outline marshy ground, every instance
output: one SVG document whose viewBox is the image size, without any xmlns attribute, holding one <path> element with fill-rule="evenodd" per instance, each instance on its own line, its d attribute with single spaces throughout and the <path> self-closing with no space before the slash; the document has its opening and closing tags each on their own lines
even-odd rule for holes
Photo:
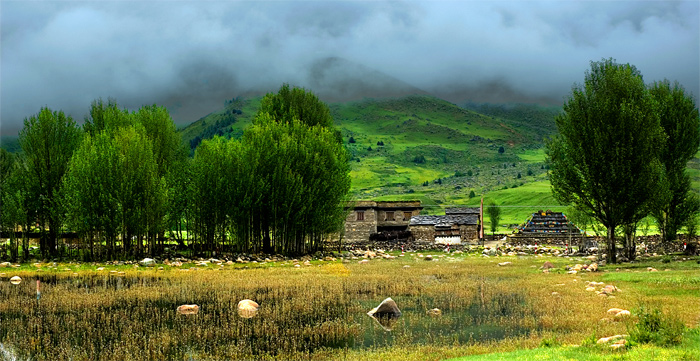
<svg viewBox="0 0 700 361">
<path fill-rule="evenodd" d="M 22 360 L 164 360 L 292 359 L 307 360 L 434 360 L 555 346 L 546 352 L 549 356 L 592 338 L 628 333 L 636 321 L 636 309 L 657 309 L 697 331 L 700 320 L 700 266 L 695 258 L 678 257 L 667 264 L 651 258 L 638 263 L 604 267 L 597 272 L 567 273 L 566 266 L 589 262 L 581 258 L 523 256 L 486 258 L 476 254 L 446 254 L 442 252 L 424 252 L 434 256 L 431 262 L 413 252 L 394 259 L 375 259 L 362 264 L 357 261 L 314 261 L 307 265 L 290 261 L 260 264 L 163 267 L 108 266 L 96 264 L 42 264 L 0 269 L 0 342 L 3 355 Z M 394 300 L 403 313 L 389 333 L 365 313 L 389 296 Z M 624 359 L 642 345 L 612 352 L 600 347 L 579 354 Z M 235 305 L 247 298 L 260 304 L 259 312 L 251 319 L 240 318 Z M 620 290 L 609 297 L 585 290 L 591 281 L 615 285 Z M 700 355 L 686 347 L 661 359 L 697 359 Z M 614 307 L 633 311 L 631 317 L 613 321 L 606 311 Z M 196 315 L 177 314 L 177 306 L 194 303 L 200 307 Z M 546 274 L 539 268 L 548 260 L 557 268 Z M 23 278 L 19 285 L 8 282 L 13 275 Z M 37 299 L 36 284 L 40 280 L 41 297 Z M 427 312 L 438 307 L 440 316 Z M 659 270 L 651 273 L 648 266 Z"/>
</svg>

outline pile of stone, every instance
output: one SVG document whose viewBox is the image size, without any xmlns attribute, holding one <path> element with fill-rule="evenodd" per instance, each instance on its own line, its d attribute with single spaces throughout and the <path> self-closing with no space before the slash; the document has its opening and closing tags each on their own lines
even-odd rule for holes
<svg viewBox="0 0 700 361">
<path fill-rule="evenodd" d="M 569 274 L 575 274 L 583 271 L 592 272 L 597 272 L 598 270 L 598 264 L 596 263 L 593 263 L 589 264 L 577 264 L 573 266 L 570 266 L 566 267 L 567 270 Z"/>
<path fill-rule="evenodd" d="M 602 282 L 595 282 L 593 281 L 588 283 L 586 287 L 586 291 L 593 292 L 602 297 L 615 297 L 612 295 L 620 291 L 616 286 L 612 285 L 606 285 Z M 599 286 L 603 286 L 602 288 L 598 289 Z"/>
<path fill-rule="evenodd" d="M 629 335 L 623 334 L 620 335 L 616 335 L 608 337 L 604 337 L 597 340 L 597 344 L 609 344 L 611 349 L 623 349 L 626 345 L 627 343 L 626 338 Z"/>
</svg>

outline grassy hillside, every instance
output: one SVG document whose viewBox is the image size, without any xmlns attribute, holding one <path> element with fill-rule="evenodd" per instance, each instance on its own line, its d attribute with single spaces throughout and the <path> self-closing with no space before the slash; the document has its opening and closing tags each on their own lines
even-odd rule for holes
<svg viewBox="0 0 700 361">
<path fill-rule="evenodd" d="M 504 208 L 504 225 L 521 223 L 538 206 L 556 205 L 545 178 L 543 139 L 553 133 L 555 110 L 529 105 L 520 105 L 508 107 L 479 106 L 482 112 L 461 107 L 443 100 L 429 96 L 418 95 L 392 99 L 367 99 L 355 102 L 330 104 L 332 114 L 352 158 L 352 192 L 355 199 L 420 199 L 426 207 L 425 213 L 441 214 L 445 205 L 477 205 L 482 194 L 500 204 L 509 206 Z M 216 134 L 237 138 L 251 121 L 259 105 L 260 98 L 233 99 L 221 110 L 206 116 L 181 131 L 186 142 L 210 137 Z M 468 198 L 471 191 L 475 192 L 476 197 Z"/>
<path fill-rule="evenodd" d="M 555 132 L 554 118 L 559 112 L 560 108 L 518 104 L 511 105 L 467 104 L 463 107 L 424 94 L 399 98 L 387 99 L 365 99 L 361 101 L 329 104 L 332 114 L 352 159 L 352 196 L 356 199 L 401 200 L 421 200 L 426 214 L 443 214 L 445 207 L 455 205 L 477 206 L 483 194 L 486 205 L 492 200 L 502 207 L 501 232 L 525 221 L 532 212 L 542 209 L 565 211 L 566 207 L 560 206 L 552 196 L 546 175 L 544 141 Z M 200 119 L 181 131 L 186 142 L 211 137 L 216 134 L 236 138 L 240 137 L 259 107 L 260 98 L 233 99 L 221 110 Z M 700 189 L 700 156 L 690 161 L 688 166 L 695 190 Z"/>
</svg>

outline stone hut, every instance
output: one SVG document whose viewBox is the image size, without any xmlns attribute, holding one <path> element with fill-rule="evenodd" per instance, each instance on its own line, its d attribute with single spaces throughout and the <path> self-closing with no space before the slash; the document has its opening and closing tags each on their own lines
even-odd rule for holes
<svg viewBox="0 0 700 361">
<path fill-rule="evenodd" d="M 544 211 L 540 210 L 537 212 L 532 214 L 528 220 L 518 228 L 518 235 L 520 236 L 543 237 L 568 237 L 570 234 L 576 236 L 580 235 L 582 231 L 571 222 L 567 218 L 562 212 L 553 212 L 550 210 Z"/>
<path fill-rule="evenodd" d="M 348 242 L 355 243 L 367 242 L 372 234 L 387 232 L 403 232 L 409 230 L 409 224 L 412 218 L 419 215 L 422 208 L 420 201 L 356 201 L 348 207 L 349 212 L 346 218 L 344 239 Z"/>
<path fill-rule="evenodd" d="M 436 215 L 418 216 L 412 218 L 409 227 L 415 241 L 420 243 L 455 244 L 461 244 L 478 243 L 479 239 L 480 213 L 480 208 L 447 208 L 444 215 Z"/>
</svg>

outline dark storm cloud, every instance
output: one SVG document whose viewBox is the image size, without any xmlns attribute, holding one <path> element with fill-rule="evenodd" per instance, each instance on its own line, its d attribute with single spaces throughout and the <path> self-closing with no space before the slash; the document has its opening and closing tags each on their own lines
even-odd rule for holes
<svg viewBox="0 0 700 361">
<path fill-rule="evenodd" d="M 292 2 L 203 2 L 173 1 L 41 2 L 1 1 L 0 118 L 3 134 L 16 134 L 23 118 L 38 112 L 41 105 L 63 110 L 81 121 L 92 99 L 112 97 L 128 109 L 155 103 L 167 106 L 178 123 L 188 123 L 221 107 L 226 99 L 245 94 L 260 94 L 277 89 L 284 82 L 307 87 L 328 101 L 423 93 L 431 93 L 455 102 L 529 102 L 560 104 L 575 82 L 581 82 L 590 61 L 609 57 L 636 65 L 648 82 L 665 78 L 678 81 L 697 96 L 700 76 L 699 2 L 636 1 L 450 2 Z"/>
</svg>

